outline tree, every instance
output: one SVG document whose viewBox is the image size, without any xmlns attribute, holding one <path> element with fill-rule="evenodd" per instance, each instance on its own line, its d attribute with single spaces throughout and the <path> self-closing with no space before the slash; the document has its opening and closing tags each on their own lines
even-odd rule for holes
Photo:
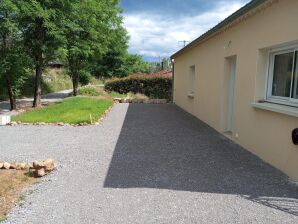
<svg viewBox="0 0 298 224">
<path fill-rule="evenodd" d="M 56 58 L 56 52 L 63 40 L 63 36 L 60 27 L 62 26 L 61 22 L 64 14 L 68 12 L 69 8 L 69 0 L 21 0 L 23 1 L 15 0 L 14 1 L 19 11 L 18 16 L 19 23 L 24 39 L 24 46 L 32 59 L 35 69 L 35 85 L 33 106 L 37 107 L 41 106 L 41 86 L 42 74 L 49 61 Z"/>
<path fill-rule="evenodd" d="M 1 55 L 0 60 L 0 76 L 6 84 L 5 86 L 8 92 L 10 102 L 10 106 L 11 110 L 16 109 L 16 97 L 19 93 L 23 83 L 26 77 L 28 65 L 28 58 L 24 51 L 22 47 L 22 38 L 18 29 L 17 24 L 17 18 L 18 10 L 15 4 L 10 0 L 2 0 L 0 3 L 0 37 L 1 35 L 0 50 Z"/>
<path fill-rule="evenodd" d="M 161 62 L 153 62 L 149 63 L 150 71 L 150 73 L 154 73 L 162 71 L 171 69 L 171 62 L 169 58 L 162 58 Z"/>
<path fill-rule="evenodd" d="M 126 75 L 126 72 L 122 71 L 124 70 L 124 66 L 123 66 L 126 62 L 128 47 L 128 40 L 127 31 L 122 27 L 118 27 L 118 29 L 116 29 L 112 32 L 110 36 L 110 40 L 108 44 L 108 48 L 107 53 L 106 51 L 104 55 L 97 55 L 94 57 L 94 61 L 92 69 L 92 73 L 97 76 L 106 77 L 112 77 L 114 76 L 121 77 Z"/>
<path fill-rule="evenodd" d="M 137 73 L 141 73 L 145 74 L 149 73 L 149 64 L 143 60 L 142 56 L 141 55 L 127 54 L 125 59 L 125 63 L 122 66 L 123 73 L 125 76 L 130 74 Z"/>
<path fill-rule="evenodd" d="M 64 51 L 69 71 L 73 84 L 73 93 L 76 97 L 80 78 L 83 75 L 91 71 L 92 63 L 94 61 L 94 57 L 100 57 L 107 51 L 109 42 L 110 42 L 114 32 L 122 26 L 122 17 L 118 16 L 121 10 L 118 6 L 119 0 L 88 0 L 90 1 L 72 0 L 72 8 L 70 13 L 66 14 L 66 22 L 63 30 L 66 40 Z"/>
</svg>

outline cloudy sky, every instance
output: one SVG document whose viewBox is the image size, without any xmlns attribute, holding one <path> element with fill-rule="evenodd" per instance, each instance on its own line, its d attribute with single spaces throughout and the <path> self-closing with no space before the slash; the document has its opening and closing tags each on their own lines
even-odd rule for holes
<svg viewBox="0 0 298 224">
<path fill-rule="evenodd" d="M 183 43 L 178 42 L 185 40 L 189 41 L 193 40 L 202 34 L 241 7 L 246 4 L 249 0 L 121 0 L 121 6 L 124 10 L 124 24 L 128 31 L 130 36 L 130 53 L 139 54 L 143 55 L 145 59 L 149 61 L 156 60 L 160 57 L 168 57 L 183 47 Z"/>
</svg>

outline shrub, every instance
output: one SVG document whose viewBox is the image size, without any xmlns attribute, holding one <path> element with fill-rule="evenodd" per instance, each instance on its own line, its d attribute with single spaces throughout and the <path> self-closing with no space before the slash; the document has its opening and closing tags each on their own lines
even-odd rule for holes
<svg viewBox="0 0 298 224">
<path fill-rule="evenodd" d="M 82 85 L 87 85 L 91 82 L 92 78 L 91 74 L 83 70 L 80 72 L 79 79 L 79 83 Z"/>
<path fill-rule="evenodd" d="M 79 90 L 79 95 L 92 96 L 99 96 L 100 94 L 96 88 L 91 86 L 84 86 L 86 87 L 81 87 Z"/>
<path fill-rule="evenodd" d="M 169 77 L 163 77 L 144 75 L 136 75 L 123 78 L 119 78 L 111 80 L 106 82 L 105 86 L 105 90 L 110 92 L 112 91 L 117 92 L 121 94 L 126 94 L 130 92 L 136 94 L 138 93 L 143 94 L 151 98 L 155 98 L 171 100 L 172 92 L 172 79 Z"/>
</svg>

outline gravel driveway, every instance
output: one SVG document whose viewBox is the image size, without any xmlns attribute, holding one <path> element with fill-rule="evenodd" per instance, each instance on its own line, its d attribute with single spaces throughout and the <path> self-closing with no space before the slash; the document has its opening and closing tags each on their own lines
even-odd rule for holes
<svg viewBox="0 0 298 224">
<path fill-rule="evenodd" d="M 29 160 L 42 159 L 50 157 L 55 159 L 59 165 L 57 171 L 29 189 L 25 200 L 10 213 L 6 223 L 119 223 L 269 223 L 298 223 L 298 187 L 290 182 L 286 176 L 238 146 L 198 120 L 173 105 L 117 104 L 101 125 L 90 127 L 44 127 L 30 126 L 0 127 L 0 160 Z"/>
</svg>

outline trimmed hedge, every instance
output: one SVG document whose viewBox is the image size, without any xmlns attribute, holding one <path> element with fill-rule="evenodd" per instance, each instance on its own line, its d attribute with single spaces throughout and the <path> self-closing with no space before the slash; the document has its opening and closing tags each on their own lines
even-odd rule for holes
<svg viewBox="0 0 298 224">
<path fill-rule="evenodd" d="M 168 77 L 160 77 L 152 76 L 154 77 L 149 77 L 145 75 L 140 75 L 138 76 L 131 76 L 124 78 L 120 78 L 111 80 L 106 82 L 105 86 L 105 90 L 109 92 L 113 91 L 122 94 L 126 94 L 130 92 L 134 93 L 134 94 L 138 93 L 143 94 L 150 98 L 155 99 L 164 99 L 171 100 L 172 92 L 172 78 Z"/>
</svg>

